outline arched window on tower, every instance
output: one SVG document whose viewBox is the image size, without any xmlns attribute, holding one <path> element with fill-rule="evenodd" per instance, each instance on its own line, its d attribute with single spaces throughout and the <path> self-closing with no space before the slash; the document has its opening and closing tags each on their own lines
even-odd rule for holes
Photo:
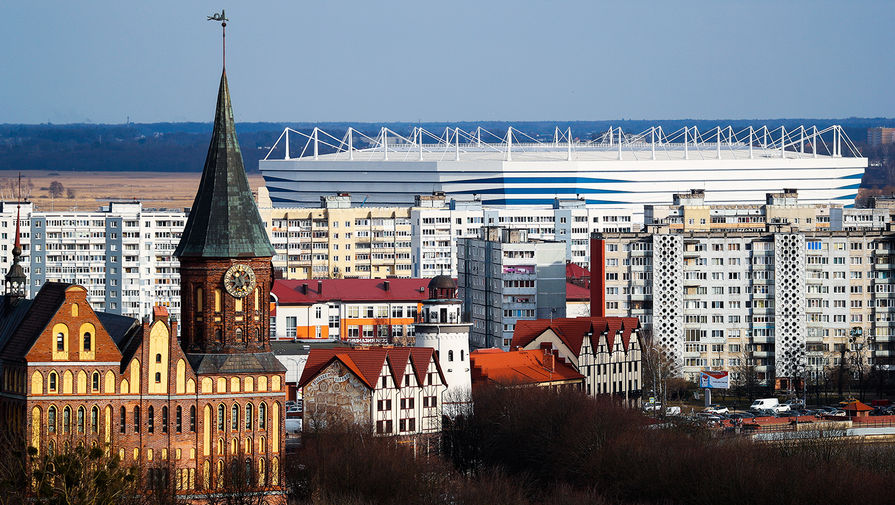
<svg viewBox="0 0 895 505">
<path fill-rule="evenodd" d="M 49 391 L 54 392 L 57 390 L 57 376 L 56 372 L 50 372 L 48 380 L 48 387 Z"/>
<path fill-rule="evenodd" d="M 454 360 L 454 354 L 453 350 L 449 350 L 448 353 L 448 361 L 451 362 Z"/>
<path fill-rule="evenodd" d="M 57 410 L 55 406 L 50 406 L 47 411 L 48 413 L 47 423 L 48 425 L 48 433 L 55 433 L 57 425 Z"/>
<path fill-rule="evenodd" d="M 91 425 L 91 433 L 96 434 L 98 433 L 99 421 L 99 410 L 97 406 L 93 406 L 91 410 L 90 427 Z"/>
<path fill-rule="evenodd" d="M 83 345 L 84 351 L 91 351 L 92 347 L 92 336 L 90 332 L 85 332 L 83 336 Z"/>
<path fill-rule="evenodd" d="M 202 287 L 197 287 L 195 291 L 196 295 L 195 301 L 195 305 L 196 309 L 195 312 L 200 313 L 203 311 L 203 302 L 204 302 L 203 298 L 204 292 Z"/>
<path fill-rule="evenodd" d="M 91 383 L 92 389 L 95 392 L 99 390 L 100 386 L 100 376 L 98 372 L 94 371 L 92 375 L 92 379 Z"/>
<path fill-rule="evenodd" d="M 63 410 L 63 432 L 67 434 L 71 432 L 71 408 L 67 405 Z"/>
<path fill-rule="evenodd" d="M 243 332 L 241 328 L 237 328 L 235 331 L 236 340 L 240 342 L 243 342 Z"/>
<path fill-rule="evenodd" d="M 262 333 L 260 328 L 256 328 L 255 331 L 255 335 L 257 343 L 262 341 Z"/>
<path fill-rule="evenodd" d="M 222 341 L 222 333 L 220 328 L 216 328 L 214 334 L 215 336 L 215 340 L 217 343 L 221 343 Z"/>
<path fill-rule="evenodd" d="M 258 428 L 262 430 L 266 429 L 266 404 L 262 402 L 259 404 L 258 415 Z"/>
<path fill-rule="evenodd" d="M 196 430 L 196 407 L 191 405 L 190 410 L 190 432 L 195 432 Z"/>
<path fill-rule="evenodd" d="M 182 430 L 182 407 L 177 405 L 176 410 L 175 418 L 176 432 L 181 434 Z"/>
<path fill-rule="evenodd" d="M 147 433 L 154 433 L 154 407 L 149 405 L 147 413 Z"/>
<path fill-rule="evenodd" d="M 77 413 L 77 430 L 79 434 L 83 434 L 85 430 L 85 420 L 86 412 L 84 406 L 79 406 Z"/>
<path fill-rule="evenodd" d="M 231 409 L 231 430 L 239 430 L 239 410 L 240 410 L 238 405 L 234 404 Z"/>
<path fill-rule="evenodd" d="M 123 405 L 120 408 L 119 432 L 123 434 L 126 433 L 126 409 Z"/>
<path fill-rule="evenodd" d="M 245 426 L 246 430 L 251 430 L 253 422 L 254 417 L 253 412 L 253 408 L 252 404 L 247 404 L 245 407 Z"/>
</svg>

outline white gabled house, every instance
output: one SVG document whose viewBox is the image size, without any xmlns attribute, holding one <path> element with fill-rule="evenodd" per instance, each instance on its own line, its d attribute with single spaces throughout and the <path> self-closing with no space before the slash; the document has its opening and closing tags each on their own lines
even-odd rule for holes
<svg viewBox="0 0 895 505">
<path fill-rule="evenodd" d="M 642 375 L 640 325 L 637 318 L 617 317 L 581 317 L 520 321 L 516 324 L 512 347 L 528 350 L 543 349 L 551 351 L 571 365 L 586 378 L 585 389 L 589 395 L 607 394 L 624 396 L 626 400 L 639 398 L 642 385 Z"/>
</svg>

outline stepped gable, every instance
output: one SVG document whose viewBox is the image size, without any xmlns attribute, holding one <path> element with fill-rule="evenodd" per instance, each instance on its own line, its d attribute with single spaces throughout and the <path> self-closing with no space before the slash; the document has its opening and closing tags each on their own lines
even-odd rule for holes
<svg viewBox="0 0 895 505">
<path fill-rule="evenodd" d="M 531 320 L 522 320 L 517 322 L 514 333 L 512 344 L 513 348 L 521 348 L 526 346 L 547 330 L 552 330 L 575 355 L 579 356 L 585 335 L 591 334 L 591 346 L 595 348 L 599 343 L 599 338 L 602 333 L 607 332 L 607 343 L 610 349 L 614 346 L 617 333 L 620 329 L 624 350 L 629 349 L 632 332 L 640 327 L 638 319 L 629 317 L 612 317 L 602 318 L 596 317 L 588 318 L 566 318 Z"/>
<path fill-rule="evenodd" d="M 239 258 L 273 257 L 275 252 L 270 242 L 249 186 L 237 137 L 225 70 L 221 77 L 212 136 L 197 194 L 192 206 L 181 240 L 174 254 L 176 257 Z"/>
</svg>

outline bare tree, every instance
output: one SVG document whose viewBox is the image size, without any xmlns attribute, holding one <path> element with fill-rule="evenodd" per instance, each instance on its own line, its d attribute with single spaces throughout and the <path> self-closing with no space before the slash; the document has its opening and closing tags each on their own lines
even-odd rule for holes
<svg viewBox="0 0 895 505">
<path fill-rule="evenodd" d="M 748 348 L 744 348 L 739 355 L 739 365 L 732 367 L 735 378 L 734 385 L 737 391 L 738 396 L 746 396 L 751 404 L 755 398 L 760 386 L 760 382 L 758 378 L 758 374 L 752 352 Z"/>
<path fill-rule="evenodd" d="M 61 197 L 64 193 L 65 189 L 63 185 L 58 181 L 52 181 L 48 189 L 49 195 L 53 198 L 57 198 Z"/>
<path fill-rule="evenodd" d="M 665 349 L 654 340 L 652 333 L 648 330 L 641 330 L 641 339 L 643 346 L 641 357 L 643 368 L 643 379 L 647 386 L 655 393 L 656 397 L 661 399 L 663 406 L 666 406 L 668 394 L 668 380 L 678 376 L 676 363 L 669 356 Z M 660 413 L 664 415 L 664 410 Z"/>
</svg>

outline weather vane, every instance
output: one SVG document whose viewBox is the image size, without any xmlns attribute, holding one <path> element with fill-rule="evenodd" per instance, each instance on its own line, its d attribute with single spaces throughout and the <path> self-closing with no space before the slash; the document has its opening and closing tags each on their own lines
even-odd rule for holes
<svg viewBox="0 0 895 505">
<path fill-rule="evenodd" d="M 207 20 L 212 21 L 217 21 L 221 22 L 222 30 L 222 62 L 225 70 L 226 62 L 225 54 L 226 56 L 225 36 L 226 36 L 225 32 L 226 26 L 228 19 L 225 15 L 225 10 L 221 9 L 223 10 L 219 13 L 215 13 L 211 16 L 207 16 Z"/>
</svg>

